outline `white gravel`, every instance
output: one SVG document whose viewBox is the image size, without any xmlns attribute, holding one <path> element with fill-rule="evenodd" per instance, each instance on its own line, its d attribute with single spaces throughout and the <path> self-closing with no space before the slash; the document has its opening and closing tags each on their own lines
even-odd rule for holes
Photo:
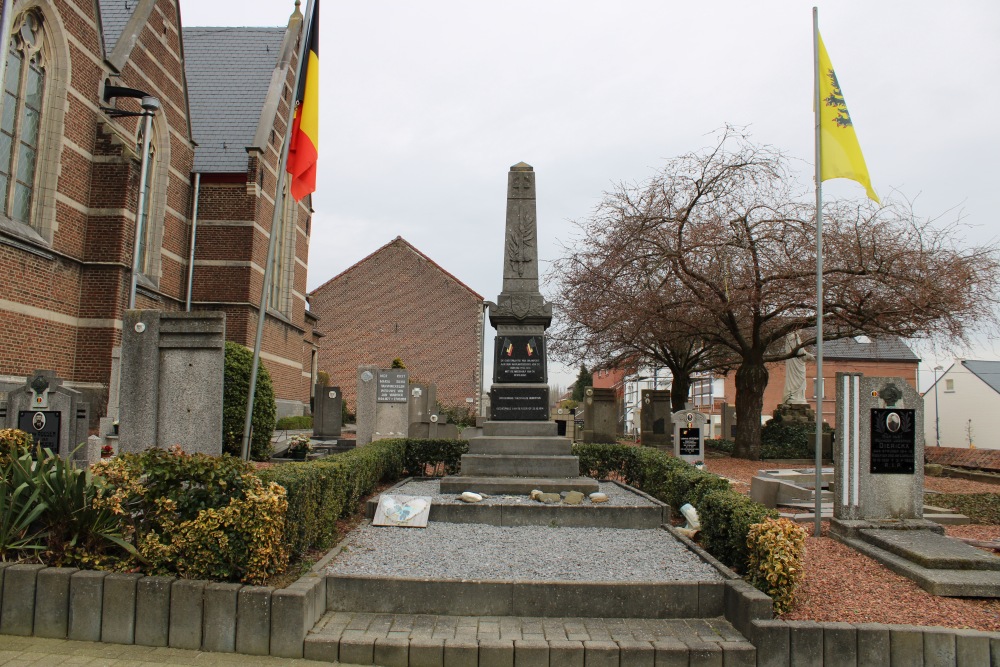
<svg viewBox="0 0 1000 667">
<path fill-rule="evenodd" d="M 392 489 L 390 495 L 421 496 L 431 496 L 433 504 L 468 504 L 458 499 L 460 494 L 440 494 L 440 480 L 412 480 Z M 611 482 L 600 482 L 600 491 L 608 495 L 609 499 L 608 503 L 594 504 L 599 505 L 646 507 L 657 505 L 646 497 L 629 491 Z M 491 495 L 475 505 L 542 505 L 538 502 L 525 495 Z M 585 497 L 582 504 L 587 505 L 593 504 Z"/>
<path fill-rule="evenodd" d="M 720 581 L 724 578 L 665 530 L 635 530 L 604 528 L 498 527 L 489 525 L 430 522 L 425 529 L 363 526 L 347 536 L 344 548 L 327 569 L 329 573 L 341 574 L 494 581 L 627 581 L 631 582 Z"/>
</svg>

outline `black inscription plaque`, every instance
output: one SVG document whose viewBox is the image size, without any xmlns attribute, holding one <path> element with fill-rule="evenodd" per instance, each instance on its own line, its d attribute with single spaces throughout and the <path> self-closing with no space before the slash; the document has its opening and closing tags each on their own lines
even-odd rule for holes
<svg viewBox="0 0 1000 667">
<path fill-rule="evenodd" d="M 688 456 L 701 456 L 700 439 L 700 428 L 679 428 L 679 455 Z"/>
<path fill-rule="evenodd" d="M 915 409 L 892 409 L 871 409 L 871 447 L 870 474 L 915 474 Z"/>
<path fill-rule="evenodd" d="M 61 415 L 60 411 L 18 411 L 18 429 L 30 434 L 34 439 L 36 444 L 48 449 L 57 454 L 60 453 L 60 435 Z"/>
<path fill-rule="evenodd" d="M 392 371 L 378 371 L 376 390 L 376 402 L 381 403 L 407 403 L 408 381 L 408 373 L 405 371 L 394 370 Z"/>
<path fill-rule="evenodd" d="M 490 392 L 491 405 L 490 416 L 491 421 L 548 421 L 549 414 L 548 387 L 493 387 Z"/>
<path fill-rule="evenodd" d="M 546 373 L 544 343 L 544 338 L 540 335 L 511 335 L 509 336 L 496 336 L 495 344 L 494 382 L 503 383 L 511 382 L 518 383 L 546 383 Z"/>
</svg>

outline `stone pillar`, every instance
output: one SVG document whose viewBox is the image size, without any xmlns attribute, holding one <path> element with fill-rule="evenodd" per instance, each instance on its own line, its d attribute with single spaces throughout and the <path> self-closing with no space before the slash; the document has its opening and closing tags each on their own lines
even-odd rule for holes
<svg viewBox="0 0 1000 667">
<path fill-rule="evenodd" d="M 837 425 L 834 452 L 834 518 L 841 520 L 860 520 L 865 521 L 923 519 L 924 449 L 923 400 L 903 377 L 867 377 L 858 373 L 838 373 L 836 377 L 836 395 Z"/>
<path fill-rule="evenodd" d="M 318 439 L 333 438 L 338 438 L 342 435 L 343 415 L 343 398 L 339 387 L 329 387 L 317 384 L 314 388 L 313 425 L 313 436 Z"/>
<path fill-rule="evenodd" d="M 360 365 L 358 369 L 358 380 L 356 398 L 356 446 L 362 446 L 370 443 L 375 430 L 376 390 L 376 378 L 379 368 L 375 365 Z"/>
<path fill-rule="evenodd" d="M 179 444 L 187 453 L 204 453 L 217 456 L 222 455 L 222 418 L 225 342 L 225 313 L 215 311 L 171 312 L 152 310 L 128 310 L 123 323 L 119 412 L 119 452 L 139 452 L 151 447 L 166 448 Z"/>
<path fill-rule="evenodd" d="M 602 388 L 586 387 L 584 394 L 584 426 L 581 440 L 586 443 L 615 443 L 618 423 L 618 405 L 614 390 L 610 388 Z"/>
<path fill-rule="evenodd" d="M 641 407 L 640 420 L 641 442 L 643 446 L 653 446 L 661 448 L 672 447 L 672 421 L 671 390 L 643 389 L 641 393 Z"/>
</svg>

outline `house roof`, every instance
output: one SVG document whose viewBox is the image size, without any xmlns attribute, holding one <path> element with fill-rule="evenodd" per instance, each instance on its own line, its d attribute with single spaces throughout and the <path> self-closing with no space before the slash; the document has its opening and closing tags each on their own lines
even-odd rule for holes
<svg viewBox="0 0 1000 667">
<path fill-rule="evenodd" d="M 390 247 L 395 245 L 401 246 L 418 255 L 458 285 L 472 294 L 477 299 L 483 302 L 483 297 L 418 249 L 400 236 L 399 236 L 370 254 L 344 271 L 336 275 L 315 289 L 308 293 L 310 297 L 357 268 L 363 264 L 371 260 Z"/>
<path fill-rule="evenodd" d="M 883 337 L 878 339 L 872 339 L 868 342 L 862 342 L 854 338 L 848 338 L 824 343 L 823 355 L 824 359 L 866 360 L 891 361 L 905 361 L 920 362 L 919 358 L 899 337 Z"/>
<path fill-rule="evenodd" d="M 237 173 L 246 171 L 248 159 L 246 148 L 252 145 L 275 68 L 278 63 L 286 27 L 193 27 L 183 29 L 186 71 L 194 139 L 198 145 L 195 151 L 194 171 L 204 173 Z"/>
<path fill-rule="evenodd" d="M 997 392 L 1000 393 L 1000 361 L 962 360 L 962 365 Z"/>
<path fill-rule="evenodd" d="M 114 49 L 126 26 L 138 4 L 138 0 L 127 1 L 123 0 L 105 0 L 98 3 L 103 38 L 104 42 L 105 54 L 110 54 Z"/>
</svg>

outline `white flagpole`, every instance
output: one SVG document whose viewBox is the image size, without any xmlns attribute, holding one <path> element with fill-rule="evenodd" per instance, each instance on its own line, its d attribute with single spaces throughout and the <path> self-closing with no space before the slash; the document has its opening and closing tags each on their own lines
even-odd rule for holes
<svg viewBox="0 0 1000 667">
<path fill-rule="evenodd" d="M 819 51 L 818 9 L 813 7 L 814 64 L 815 158 L 816 220 L 817 227 L 816 234 L 816 292 L 817 296 L 816 317 L 816 383 L 815 387 L 816 401 L 815 466 L 814 510 L 815 514 L 814 536 L 819 537 L 821 533 L 822 506 L 822 435 L 824 390 L 823 373 L 823 224 L 822 211 L 821 142 L 820 111 L 821 107 L 820 90 Z"/>
<path fill-rule="evenodd" d="M 279 220 L 284 206 L 283 182 L 286 178 L 287 162 L 295 109 L 289 107 L 284 139 L 277 172 L 277 182 L 263 285 L 259 309 L 253 358 L 242 442 L 241 456 L 244 461 L 249 460 L 252 417 L 264 325 L 273 270 L 273 264 Z M 307 53 L 314 0 L 308 0 L 299 41 L 298 57 L 292 90 L 293 95 L 297 94 L 304 58 Z"/>
</svg>

